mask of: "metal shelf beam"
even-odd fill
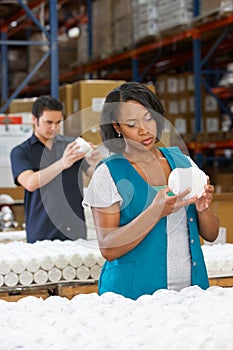
[[[50,65],[51,69],[50,84],[51,95],[57,98],[59,97],[59,81],[58,79],[59,75],[58,52],[58,7],[58,0],[49,0],[50,14],[50,32],[48,32],[44,26],[40,23],[34,14],[32,10],[45,1],[36,1],[29,6],[25,4],[22,0],[17,0],[22,9],[18,15],[19,16],[13,16],[10,20],[16,19],[20,16],[24,16],[25,12],[29,18],[34,22],[38,29],[42,31],[47,37],[47,42],[19,41],[10,40],[6,40],[3,29],[6,29],[6,27],[0,29],[2,33],[2,39],[0,43],[2,46],[2,62],[4,62],[3,69],[3,78],[2,97],[6,98],[8,94],[8,86],[6,89],[6,84],[8,72],[8,68],[5,62],[7,55],[7,50],[4,48],[9,45],[48,45],[49,49],[43,56],[32,70],[18,87],[13,93],[8,100],[3,99],[4,105],[0,108],[0,113],[5,113],[12,101],[12,100],[16,98],[29,82],[32,77],[35,73],[50,56]],[[3,94],[3,88],[5,92]]]

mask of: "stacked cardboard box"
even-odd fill
[[[203,16],[207,16],[216,13],[232,12],[233,10],[233,4],[232,0],[212,0],[211,2],[207,0],[202,0],[200,3],[200,15]]]
[[[77,61],[77,38],[70,38],[65,34],[63,35],[59,35],[58,39],[59,51],[59,57],[58,61],[60,74],[64,72],[70,67],[72,63]],[[36,46],[30,45],[29,48],[29,61],[28,72],[32,71],[48,50],[50,46],[46,44],[47,40],[43,34],[37,33],[31,36],[30,39],[32,41],[36,41],[45,42],[45,45],[40,46]],[[48,58],[43,64],[40,68],[33,76],[29,82],[35,83],[39,80],[47,79],[50,75],[50,59]]]
[[[82,80],[60,88],[60,99],[64,102],[66,113],[66,118],[64,122],[64,135],[76,137],[81,135],[84,139],[97,145],[101,144],[101,139],[99,131],[100,119],[100,114],[106,95],[112,90],[123,83],[125,81],[97,80]],[[87,186],[90,179],[83,175],[84,186]]]
[[[116,87],[122,84],[125,81],[97,80],[82,80],[74,83],[66,85],[60,88],[60,98],[64,104],[66,112],[66,119],[64,125],[64,130],[65,134],[76,137],[84,134],[89,141],[96,143],[100,143],[99,130],[98,132],[100,112],[104,101],[107,94]]]
[[[120,52],[125,50],[126,49],[130,49],[132,45],[132,35],[131,12],[131,0],[119,0],[117,1],[113,1],[112,4],[112,17],[113,39],[113,48],[114,52]]]
[[[112,2],[108,0],[98,0],[92,2],[92,12],[93,10],[92,19],[92,41],[93,45],[92,48],[92,55],[94,59],[102,59],[107,57],[111,55],[113,47],[113,43],[112,38],[113,38],[112,27]]]
[[[180,134],[195,133],[195,114],[196,110],[195,105],[195,97],[194,76],[192,72],[184,72],[184,73],[165,75],[159,75],[157,78],[157,86],[158,94],[162,101],[166,111],[168,120],[172,123]],[[202,99],[201,115],[202,119],[201,132],[218,132],[221,128],[220,124],[221,116],[218,104],[215,98],[202,89],[201,93]]]
[[[86,23],[82,23],[84,24],[80,24],[79,29],[80,27],[80,35],[78,41],[77,52],[77,56],[78,64],[81,65],[87,63],[89,59],[88,46],[88,40],[89,42],[88,33],[88,24]]]

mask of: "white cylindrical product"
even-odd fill
[[[96,257],[94,253],[95,252],[92,252],[85,254],[83,258],[83,264],[88,267],[90,268],[91,267],[95,265],[96,263]]]
[[[0,274],[6,275],[6,274],[10,272],[11,267],[9,262],[7,260],[3,259],[1,259],[0,262]]]
[[[74,267],[69,265],[70,266],[67,266],[64,270],[63,268],[62,274],[63,278],[68,281],[71,281],[75,279],[76,277],[76,271]]]
[[[23,261],[24,260],[17,258],[19,259],[15,259],[12,263],[11,268],[11,270],[18,274],[22,273],[25,269],[25,265]]]
[[[102,267],[104,264],[106,260],[105,259],[101,254],[102,253],[97,252],[99,253],[96,253],[96,260],[98,265]]]
[[[33,278],[35,283],[39,285],[41,285],[46,284],[46,283],[48,280],[48,274],[45,270],[39,269],[39,270],[35,272]]]
[[[60,281],[62,277],[62,273],[61,270],[56,267],[53,267],[52,269],[48,271],[48,277],[49,281],[54,282],[54,283],[59,281],[59,279]]]
[[[43,257],[40,263],[41,268],[46,271],[48,271],[54,267],[54,258],[48,255],[47,255]]]
[[[27,270],[33,273],[37,271],[39,269],[40,265],[39,261],[37,261],[39,260],[33,257],[30,258],[25,261],[25,266]]]
[[[19,276],[19,281],[22,285],[27,286],[31,285],[33,281],[33,275],[30,271],[26,270],[24,270]]]
[[[190,189],[191,192],[186,195],[183,199],[187,199],[196,196],[199,198],[201,197],[204,190],[204,187],[207,183],[207,177],[205,173],[200,169],[197,167],[191,167],[187,168],[175,168],[170,174],[168,180],[168,186],[171,191],[175,194],[178,194],[188,189]]]
[[[14,287],[18,284],[19,278],[18,280],[18,276],[15,272],[11,271],[5,275],[5,285],[9,287]]]
[[[69,261],[70,265],[76,268],[77,268],[82,265],[83,261],[83,258],[81,254],[77,252],[74,253],[70,256]]]
[[[57,254],[59,255],[55,256],[54,262],[56,267],[60,269],[64,269],[67,265],[68,266],[69,261],[66,255],[62,254]]]
[[[0,274],[0,286],[1,288],[4,284],[4,276]]]
[[[90,268],[90,276],[95,280],[99,280],[99,279],[101,268],[98,264],[95,265]]]
[[[90,157],[92,152],[92,148],[91,148],[90,144],[81,137],[77,137],[75,141],[76,141],[76,143],[81,147],[78,150],[78,152],[82,152],[86,153],[87,158],[88,156]]]
[[[87,266],[83,265],[78,268],[77,269],[77,278],[81,280],[87,280],[89,278],[90,274],[90,270]]]

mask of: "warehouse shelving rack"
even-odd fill
[[[156,63],[164,63],[167,57],[156,57],[157,53],[165,48],[174,47],[174,45],[187,45],[188,49],[184,55],[177,52],[174,58],[169,57],[169,66],[163,65],[163,69],[175,67],[190,60],[193,65],[193,69],[195,80],[195,130],[198,134],[201,129],[201,85],[204,84],[206,89],[216,98],[222,110],[226,113],[232,115],[224,102],[226,98],[231,98],[233,94],[232,89],[222,88],[217,88],[213,89],[203,77],[203,74],[210,74],[210,71],[204,69],[205,65],[218,48],[224,42],[227,47],[232,49],[232,40],[225,40],[229,31],[233,26],[233,15],[230,13],[227,15],[206,23],[198,20],[199,12],[199,0],[194,0],[194,10],[195,20],[190,28],[184,28],[176,33],[157,38],[151,42],[139,45],[124,52],[115,54],[105,59],[94,61],[92,58],[92,0],[87,0],[88,18],[89,31],[88,38],[89,42],[88,51],[90,62],[59,75],[58,58],[58,45],[57,41],[58,29],[58,3],[66,2],[63,0],[49,0],[50,12],[50,32],[40,23],[33,13],[34,9],[45,1],[41,0],[34,0],[27,5],[21,0],[17,0],[23,9],[15,18],[26,13],[29,18],[46,36],[49,50],[27,76],[23,82],[13,93],[8,99],[7,76],[7,51],[8,45],[45,45],[45,42],[21,41],[7,40],[7,30],[6,26],[0,26],[2,37],[0,41],[1,46],[2,72],[2,100],[6,102],[0,111],[4,114],[12,100],[18,96],[25,96],[33,91],[37,91],[39,86],[50,87],[50,92],[53,96],[58,97],[60,83],[71,82],[88,73],[91,79],[93,72],[99,72],[104,69],[108,71],[106,79],[114,78],[113,69],[117,67],[127,67],[121,70],[122,77],[118,74],[117,78],[125,78],[126,75],[131,80],[138,81],[142,81],[146,71],[146,66],[150,65],[152,60],[152,66]],[[29,84],[31,78],[50,55],[51,75],[46,80],[40,81],[34,84]],[[207,33],[212,33],[211,46],[202,47],[203,36]],[[220,33],[218,40],[213,34],[216,32]]]
[[[6,23],[1,26],[1,38],[0,42],[1,46],[1,53],[2,93],[2,99],[4,103],[0,110],[0,113],[4,113],[11,103],[13,99],[17,97],[25,86],[27,85],[31,78],[47,59],[50,57],[50,67],[51,71],[50,82],[50,88],[52,96],[58,97],[59,93],[59,83],[58,76],[59,78],[58,59],[58,21],[57,12],[58,14],[57,0],[49,0],[50,14],[50,30],[48,31],[41,23],[34,14],[33,10],[45,1],[36,1],[27,6],[23,0],[18,0],[18,3],[23,9],[16,15],[10,18]],[[49,49],[38,62],[32,71],[28,74],[24,80],[13,93],[9,99],[8,96],[8,45],[17,45],[21,46],[36,45],[47,45]],[[25,13],[36,26],[47,38],[47,42],[23,40],[7,40],[7,34],[9,23],[18,18]]]

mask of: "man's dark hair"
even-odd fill
[[[48,111],[46,110],[53,111],[59,111],[63,112],[63,106],[61,102],[55,98],[49,95],[43,95],[39,97],[38,97],[34,103],[32,107],[32,114],[38,119],[40,118],[44,111]]]

